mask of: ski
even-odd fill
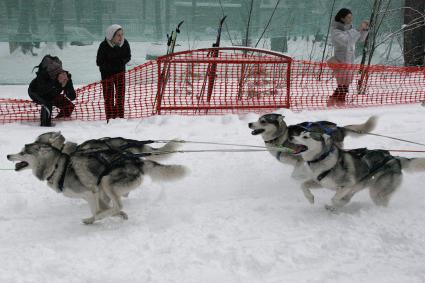
[[[207,100],[208,104],[210,102],[213,90],[215,80],[216,76],[217,67],[217,63],[210,63],[207,68],[207,71],[206,76],[208,79]],[[220,47],[220,45],[222,29],[223,24],[227,16],[225,16],[220,20],[219,24],[215,43],[213,43],[212,47],[216,48]],[[209,57],[214,58],[218,58],[219,54],[219,50],[217,49],[213,49],[209,55]],[[205,89],[205,84],[204,84],[201,90],[201,97]]]
[[[174,53],[175,43],[176,45],[177,34],[180,33],[180,27],[183,23],[185,21],[181,21],[177,26],[176,29],[171,32],[171,35],[168,35],[167,33],[167,55],[170,54]]]
[[[162,70],[160,75],[159,82],[156,99],[156,107],[153,108],[156,109],[158,114],[160,114],[161,103],[164,92],[167,82],[169,74],[169,62],[170,58],[167,58],[165,62],[164,61],[164,66]],[[177,34],[180,33],[180,28],[184,21],[180,21],[182,22],[179,22],[175,30],[172,31],[170,36],[167,33],[167,55],[174,53],[174,49],[176,44]]]
[[[225,16],[220,20],[219,25],[216,41],[213,45],[213,47],[219,47],[220,45],[221,37],[222,27],[225,20],[227,16]]]

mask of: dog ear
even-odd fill
[[[324,140],[324,136],[323,138],[324,135],[318,132],[314,131],[307,131],[310,133],[310,137],[314,139],[315,140],[319,141]]]
[[[53,132],[53,134],[51,138],[49,139],[49,143],[52,144],[59,138],[60,138],[61,134],[60,130],[59,132]]]
[[[283,115],[277,114],[279,115],[277,119],[279,123],[279,125],[285,125],[286,127],[286,122],[284,120],[285,117]]]
[[[39,154],[43,156],[44,155],[48,154],[48,153],[52,152],[53,147],[49,145],[45,144],[37,144],[38,148],[37,150]]]
[[[322,134],[322,138],[325,144],[327,145],[331,143],[332,143],[332,137],[330,135],[326,134]]]

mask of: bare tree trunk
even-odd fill
[[[170,27],[171,8],[171,0],[166,0],[165,3],[165,8],[164,6],[165,14],[165,31],[168,31]]]
[[[368,71],[374,51],[375,45],[376,36],[378,32],[379,28],[384,16],[381,15],[381,19],[379,23],[380,10],[382,5],[382,0],[375,0],[374,3],[369,22],[369,33],[365,41],[362,53],[363,53],[359,72],[361,75],[359,81],[357,82],[357,86],[358,94],[364,94],[366,89],[369,76],[368,75]],[[366,60],[367,58],[367,63],[365,66]]]
[[[83,16],[84,10],[84,4],[82,0],[74,0],[74,6],[76,21],[77,26],[80,27],[81,27],[81,20]]]
[[[251,0],[249,9],[247,25],[246,24],[245,39],[245,46],[249,46],[250,44],[249,34],[250,28],[251,18],[252,20],[253,3],[254,0]]]
[[[101,35],[105,34],[104,33],[103,26],[103,12],[102,1],[100,0],[95,0],[94,3],[94,7],[93,11],[95,23],[95,33]]]
[[[20,1],[19,10],[19,23],[17,32],[16,41],[13,47],[10,48],[11,52],[13,52],[16,48],[21,47],[21,51],[25,54],[30,51],[31,47],[31,42],[30,25],[29,20],[30,16],[30,12],[29,7],[25,5],[23,0]]]
[[[196,29],[197,15],[197,0],[192,0],[191,13],[191,20],[190,24],[191,24],[190,28],[193,33]]]
[[[19,17],[19,24],[16,39],[15,46],[10,45],[10,50],[12,51],[19,46],[21,46],[21,51],[25,54],[31,52],[34,56],[33,49],[33,36],[31,35],[38,33],[38,28],[35,13],[36,13],[34,0],[30,0],[26,1],[21,0],[19,7],[20,12]]]
[[[335,0],[333,0],[331,8],[330,16],[329,19],[327,32],[324,45],[321,61],[321,63],[323,63],[325,55],[326,55],[326,51],[328,43],[329,34],[331,25],[333,21],[333,13],[335,5]],[[319,73],[318,78],[319,82],[321,79],[322,69],[322,65],[321,64]]]
[[[424,20],[425,4],[425,0],[405,0],[404,23],[406,27],[404,33],[404,50],[403,54],[404,56],[405,66],[424,66],[425,35],[425,24]]]
[[[140,32],[142,36],[143,37],[145,33],[146,27],[147,21],[148,23],[146,16],[147,18],[147,1],[145,0],[141,0],[140,3],[141,7],[140,5],[141,14],[139,18]]]
[[[63,49],[66,35],[65,36],[64,27],[64,11],[63,0],[55,0],[54,5],[53,16],[53,20],[54,32],[57,45],[60,49]]]
[[[160,40],[162,37],[162,28],[161,23],[162,25],[161,16],[161,1],[159,0],[155,0],[155,38],[156,40]]]

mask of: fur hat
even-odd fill
[[[121,26],[117,24],[114,24],[110,26],[106,29],[106,31],[105,35],[107,40],[111,41],[115,34],[118,30],[122,29],[122,27]]]

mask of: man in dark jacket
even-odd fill
[[[124,37],[123,28],[119,25],[114,24],[107,28],[105,40],[100,45],[97,54],[96,62],[99,67],[101,73],[103,92],[105,103],[105,112],[107,121],[111,119],[124,117],[125,85],[125,65],[131,60],[131,52],[129,43]]]
[[[63,71],[61,62],[58,58],[47,55],[43,59],[39,67],[36,78],[31,81],[28,90],[28,94],[34,102],[41,105],[41,126],[51,126],[52,110],[54,106],[59,108],[59,113],[55,118],[62,118],[69,117],[72,113],[75,106],[71,101],[77,97],[72,83],[71,74],[64,70]]]

